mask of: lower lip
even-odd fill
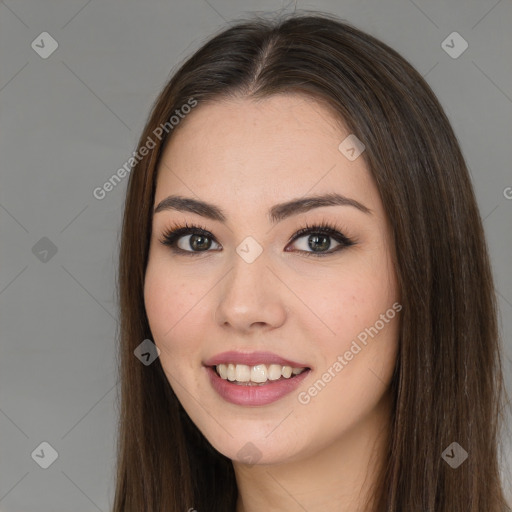
[[[280,399],[295,390],[310,373],[309,369],[304,371],[300,374],[288,379],[282,379],[274,381],[268,381],[263,385],[240,385],[221,378],[212,367],[206,367],[207,372],[212,386],[219,395],[225,400],[236,405],[249,406],[256,406],[267,405]]]

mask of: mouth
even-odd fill
[[[287,365],[275,364],[267,364],[261,363],[249,366],[245,364],[227,363],[210,366],[220,378],[235,384],[243,386],[265,386],[272,382],[292,379],[305,372],[311,369],[308,367],[295,367]]]
[[[292,393],[307,379],[312,370],[311,366],[304,361],[300,362],[289,359],[268,351],[255,351],[249,352],[232,350],[214,356],[202,362],[213,390],[224,400],[238,406],[264,406],[280,400]]]
[[[252,407],[269,405],[282,399],[296,390],[310,374],[311,369],[306,367],[272,364],[268,365],[261,363],[250,366],[242,364],[228,363],[220,363],[216,365],[205,366],[210,384],[214,391],[225,401],[240,406]]]

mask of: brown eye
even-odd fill
[[[303,250],[306,251],[310,249],[314,252],[318,252],[327,251],[331,246],[331,236],[324,234],[312,234],[308,235],[303,235],[296,240],[306,239],[306,243],[302,243],[302,247],[298,246],[299,250]]]
[[[292,240],[294,242],[302,238],[306,239],[305,242],[301,242],[300,252],[307,256],[326,256],[339,251],[356,243],[347,237],[333,226],[327,223],[323,223],[319,225],[307,227],[296,233]],[[331,239],[334,239],[336,244],[333,250],[329,250],[332,246]]]
[[[174,252],[194,254],[208,251],[214,242],[214,238],[212,234],[203,228],[196,226],[187,226],[168,231],[165,233],[161,242],[164,245],[170,246]]]

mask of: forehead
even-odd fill
[[[218,203],[226,203],[226,197],[237,197],[249,204],[255,199],[267,197],[277,201],[312,193],[338,192],[372,202],[371,194],[376,192],[363,158],[350,161],[337,148],[350,133],[330,109],[312,98],[297,94],[280,94],[256,101],[244,98],[230,99],[198,106],[182,120],[178,130],[172,136],[164,152],[158,171],[156,203],[170,193],[194,194],[202,198],[216,198]]]

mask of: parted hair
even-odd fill
[[[194,99],[199,110],[204,103],[233,98],[261,99],[282,93],[299,93],[315,99],[330,108],[337,118],[365,144],[364,160],[376,184],[391,226],[394,261],[402,305],[396,364],[391,384],[392,406],[388,452],[367,509],[372,512],[509,512],[500,477],[500,442],[506,401],[494,285],[482,223],[469,175],[459,144],[441,105],[424,79],[402,56],[381,41],[330,14],[304,11],[267,17],[257,15],[233,22],[210,38],[174,71],[154,104],[138,144],[138,151],[151,136],[156,146],[132,168],[127,186],[119,254],[118,293],[120,310],[119,345],[119,370],[121,382],[114,512],[185,512],[192,508],[200,512],[234,512],[238,493],[232,461],[214,449],[186,414],[168,382],[159,360],[146,367],[134,355],[134,349],[145,339],[153,339],[145,309],[143,293],[145,271],[148,259],[157,171],[163,150],[175,131],[187,122],[186,118],[171,130],[168,123],[163,137],[155,138],[155,130],[169,121],[175,111]],[[455,470],[440,455],[454,441],[467,451],[469,457]]]

